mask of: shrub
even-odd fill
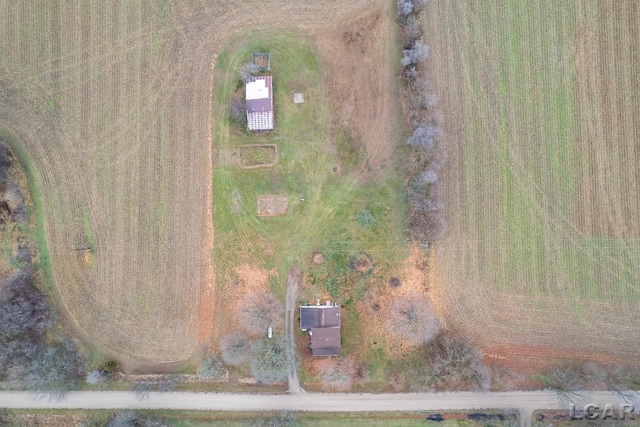
[[[238,72],[241,79],[245,82],[251,78],[252,77],[258,74],[259,72],[258,66],[256,65],[251,61],[245,64],[240,68]]]
[[[118,368],[118,365],[116,361],[111,360],[106,362],[105,363],[103,369],[105,373],[110,374],[112,374],[116,372]]]
[[[397,288],[401,286],[402,284],[401,280],[397,277],[390,277],[388,283],[389,281],[389,285],[393,288]]]
[[[422,31],[419,20],[413,15],[409,15],[404,21],[401,26],[402,30],[403,40],[404,46],[411,46],[422,36]]]
[[[167,427],[171,425],[164,420],[149,416],[142,415],[131,410],[125,410],[117,413],[110,419],[106,425],[108,427]]]
[[[431,170],[425,170],[418,176],[417,181],[420,185],[427,185],[435,183],[438,179],[438,175],[435,171]]]
[[[421,61],[426,59],[429,54],[429,46],[419,41],[416,41],[411,48],[403,50],[403,56],[401,59],[401,65],[405,67],[416,64]]]
[[[441,210],[427,210],[425,211],[415,210],[410,213],[408,224],[410,238],[417,241],[428,242],[436,242],[443,238],[447,227],[446,221]]]
[[[433,311],[430,303],[424,295],[418,294],[402,296],[392,304],[386,325],[389,332],[403,339],[416,344],[428,343],[437,333],[440,329],[440,323]]]
[[[5,341],[22,338],[30,340],[36,338],[42,337],[51,324],[50,313],[47,300],[34,285],[32,276],[27,273],[19,272],[12,280],[6,299],[0,303],[0,344]]]
[[[242,97],[234,95],[231,100],[229,104],[229,108],[231,119],[237,123],[241,125],[246,125],[246,104]]]
[[[84,371],[85,361],[76,344],[69,338],[64,339],[42,348],[42,350],[25,365],[25,370],[22,380],[28,389],[37,395],[42,394],[49,394],[55,397],[62,397],[65,391],[77,387],[80,382],[84,377]]]
[[[105,371],[97,369],[99,370],[94,370],[88,373],[85,380],[88,384],[94,385],[98,383],[104,374],[104,372]]]
[[[413,5],[413,0],[397,0],[397,13],[399,18],[405,17],[409,15],[413,12],[414,4]]]
[[[271,339],[265,338],[254,343],[253,348],[253,355],[250,362],[251,373],[257,381],[264,383],[271,383],[283,381],[287,380],[287,370],[290,359],[289,353],[286,349],[286,344],[283,337],[278,337]]]
[[[256,418],[252,420],[251,425],[253,427],[292,427],[301,425],[297,418],[295,414],[287,411],[283,411],[270,418]]]
[[[407,144],[421,149],[425,151],[429,151],[433,147],[435,138],[440,135],[440,130],[435,125],[429,124],[427,126],[421,127],[416,128],[411,136],[406,141]]]
[[[327,358],[315,361],[315,367],[316,373],[323,387],[337,391],[346,391],[350,389],[357,370],[356,365],[352,357],[348,356],[347,357],[335,358]]]
[[[211,354],[202,361],[198,370],[198,375],[199,375],[206,380],[217,380],[221,379],[225,376],[226,372],[222,363],[216,354]]]
[[[249,358],[251,350],[251,341],[247,336],[240,332],[232,332],[232,333],[224,337],[221,343],[221,357],[225,364],[235,366],[240,365],[246,362]]]
[[[363,228],[368,229],[372,228],[375,223],[375,218],[372,212],[367,209],[363,209],[355,215],[355,220],[358,225]]]
[[[466,390],[470,389],[485,390],[490,386],[490,370],[483,364],[481,351],[476,348],[466,339],[443,332],[425,348],[427,356],[427,366],[435,378],[436,386],[450,390]]]
[[[271,293],[263,292],[255,292],[246,296],[241,305],[238,318],[240,326],[246,331],[251,334],[266,334],[268,327],[276,328],[280,327],[283,321],[284,313],[284,308],[282,303],[276,296]]]

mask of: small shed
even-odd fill
[[[264,131],[269,131],[274,129],[273,98],[272,76],[267,75],[265,76],[254,76],[247,80],[246,85],[246,104],[247,124],[248,130],[257,132]]]

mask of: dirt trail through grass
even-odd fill
[[[302,273],[299,265],[296,263],[288,273],[286,281],[287,285],[286,292],[285,317],[285,337],[287,348],[286,350],[290,361],[287,374],[289,387],[289,393],[296,394],[304,393],[298,378],[295,348],[295,339],[294,335],[296,315],[296,309],[298,305],[298,292],[302,279]]]

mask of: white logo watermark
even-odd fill
[[[609,419],[616,420],[623,420],[627,419],[632,420],[636,420],[634,409],[634,405],[625,403],[616,405],[612,404],[599,405],[592,403],[588,403],[581,409],[577,409],[575,404],[570,404],[570,418],[573,420],[587,419],[585,420],[605,420]]]

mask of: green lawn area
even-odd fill
[[[270,284],[275,293],[284,298],[286,273],[296,261],[306,270],[310,267],[311,254],[319,250],[327,261],[314,271],[318,288],[327,290],[341,304],[353,304],[366,287],[383,283],[386,274],[409,254],[404,237],[405,203],[399,169],[394,165],[374,174],[362,174],[365,149],[347,128],[332,125],[332,115],[326,93],[322,86],[322,65],[312,45],[298,34],[264,31],[235,35],[224,48],[217,61],[214,101],[214,225],[215,235],[214,262],[220,295],[225,291],[226,281],[238,265],[246,263],[277,272]],[[237,69],[250,60],[252,51],[268,51],[271,55],[271,73],[274,79],[275,131],[262,135],[250,134],[230,117],[229,100],[237,89],[243,91]],[[278,144],[278,163],[272,168],[241,169],[234,157],[238,147],[247,144]],[[285,215],[267,218],[258,217],[256,199],[260,194],[275,194],[287,196],[289,209]],[[375,266],[374,271],[366,279],[349,273],[349,262],[360,251],[370,255]],[[371,210],[376,220],[369,230],[356,224],[355,215],[363,209]],[[291,97],[294,92],[304,92],[305,104],[294,104]],[[346,329],[343,340],[348,348],[351,333],[355,337],[359,331]],[[218,301],[220,313],[225,311],[225,301]],[[326,284],[327,277],[334,281]]]
[[[577,211],[578,190],[585,178],[585,151],[579,147],[580,123],[576,76],[576,33],[579,20],[576,6],[569,2],[560,7],[554,2],[535,3],[514,0],[501,3],[499,9],[472,2],[456,5],[457,11],[475,43],[460,45],[454,53],[460,64],[467,64],[459,76],[468,86],[469,120],[464,128],[465,139],[474,142],[465,144],[462,163],[464,167],[463,191],[464,215],[463,230],[479,247],[468,256],[484,255],[482,266],[476,273],[478,282],[490,284],[511,292],[586,300],[599,299],[620,302],[638,301],[640,277],[640,242],[636,239],[613,238],[583,234],[576,225],[576,218],[587,213]],[[481,62],[477,46],[487,46],[487,57]],[[620,141],[624,150],[638,144],[637,140]],[[612,152],[610,156],[622,156],[622,152]]]

